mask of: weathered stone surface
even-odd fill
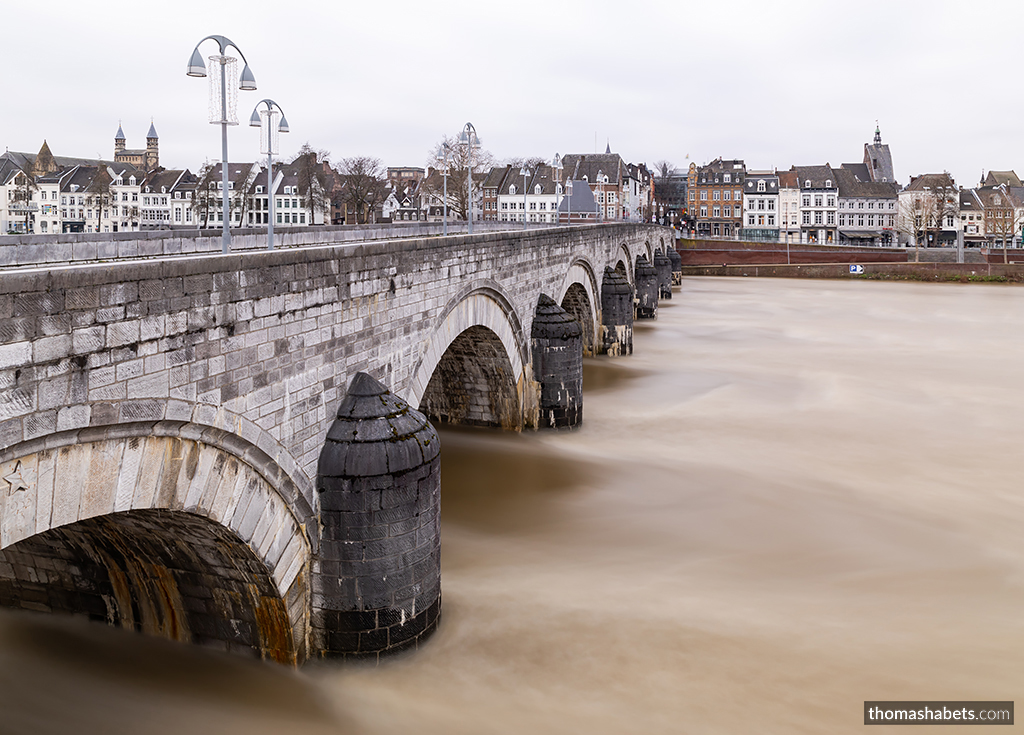
[[[672,262],[668,256],[659,249],[655,252],[653,264],[656,270],[659,288],[659,298],[671,299],[672,293]]]
[[[324,480],[337,494],[316,494],[317,465],[347,381],[363,370],[379,376],[401,397],[437,419],[515,429],[577,420],[582,403],[567,404],[564,416],[540,413],[542,382],[536,379],[531,330],[540,293],[553,294],[580,327],[584,344],[601,347],[599,277],[607,264],[632,262],[652,245],[664,247],[670,231],[649,225],[610,224],[377,242],[346,242],[346,233],[323,229],[282,234],[281,249],[265,253],[255,233],[234,238],[243,252],[221,257],[110,262],[101,267],[0,270],[0,464],[35,457],[35,488],[0,497],[0,547],[83,522],[86,515],[158,510],[199,515],[229,530],[266,567],[293,622],[297,655],[302,659],[312,607],[304,580],[320,551],[320,511],[337,512],[322,546],[326,554],[351,554],[357,544],[363,577],[324,591],[324,599],[358,599],[375,605],[374,628],[355,633],[356,654],[386,639],[386,650],[394,650],[411,631],[432,629],[439,613],[439,589],[412,591],[433,560],[436,515],[416,516],[415,507],[436,483],[435,461],[413,437],[420,425],[411,412],[342,439],[331,450],[344,472],[384,472],[357,480],[345,475]],[[167,253],[220,250],[219,236],[138,236],[119,232],[115,238],[80,235],[87,248],[71,248],[72,257],[117,257],[118,253],[141,252],[159,239]],[[17,242],[0,253],[45,254],[46,248]],[[354,447],[357,438],[387,445],[373,458]],[[576,362],[555,340],[543,360]],[[383,575],[399,554],[402,568]],[[404,607],[380,596],[417,601]],[[400,466],[403,485],[387,479]],[[91,453],[109,444],[110,456]],[[616,324],[619,342],[630,341]]]
[[[531,346],[534,376],[540,387],[540,426],[552,428],[570,428],[580,425],[583,417],[582,368],[582,331],[578,321],[569,314],[545,294],[540,294],[531,330]]]
[[[667,253],[671,262],[672,268],[672,285],[681,285],[682,281],[682,258],[674,244],[669,246]]]
[[[657,317],[657,311],[659,292],[658,272],[643,254],[637,257],[634,280],[636,286],[635,303],[635,313],[637,319],[653,319]]]
[[[321,548],[314,561],[312,609],[315,653],[327,658],[374,658],[413,646],[435,628],[440,612],[440,443],[436,432],[425,417],[366,373],[357,373],[339,407],[319,458],[317,486],[321,511]]]
[[[634,293],[633,288],[625,276],[610,267],[606,267],[602,281],[601,294],[601,306],[602,320],[601,335],[602,351],[609,356],[619,356],[632,354],[633,344]]]

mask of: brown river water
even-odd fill
[[[1014,700],[1024,682],[1024,288],[1005,286],[710,278],[685,280],[654,323],[637,325],[633,357],[585,361],[585,426],[574,432],[508,434],[486,431],[442,432],[443,614],[440,628],[421,651],[375,668],[318,665],[292,670],[72,620],[8,613],[0,615],[0,733],[466,734],[861,733],[863,700]]]

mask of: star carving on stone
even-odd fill
[[[18,461],[13,472],[3,478],[10,485],[8,493],[10,495],[16,492],[29,489],[29,484],[22,473],[22,463]]]

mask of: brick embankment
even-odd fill
[[[850,272],[850,264],[844,263],[820,264],[683,266],[683,276],[712,276],[802,278],[838,278],[868,280],[907,280],[937,282],[1005,282],[1024,283],[1024,265],[933,263],[863,263],[863,273],[855,274]]]

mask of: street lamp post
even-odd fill
[[[570,178],[566,183],[567,209],[567,225],[571,225],[571,203],[573,187],[573,183]]]
[[[235,111],[237,92],[233,87],[229,114],[227,76],[229,65],[233,73],[237,59],[225,55],[228,47],[233,47],[246,63],[239,78],[239,89],[251,91],[256,89],[255,79],[241,50],[231,41],[224,36],[212,35],[204,38],[196,45],[187,67],[187,75],[194,77],[207,77],[206,68],[199,50],[199,45],[208,40],[214,40],[219,45],[220,56],[211,56],[210,60],[220,65],[220,78],[219,89],[214,79],[211,77],[211,124],[220,124],[222,129],[222,203],[223,213],[222,236],[222,252],[228,253],[231,239],[229,227],[230,216],[227,135],[227,125],[237,125]],[[219,99],[220,104],[219,119],[213,119],[217,114],[214,103]]]
[[[459,137],[459,141],[466,144],[468,149],[467,170],[468,217],[468,233],[472,235],[473,229],[473,197],[472,176],[473,172],[472,159],[472,152],[474,147],[480,145],[480,141],[475,127],[471,122],[467,122]]]
[[[524,195],[523,220],[523,229],[526,230],[527,204],[527,178],[530,174],[529,170],[525,165],[521,167],[520,174],[524,177],[523,197]]]
[[[561,178],[561,174],[563,170],[563,165],[560,156],[556,153],[553,158],[552,165],[555,180],[558,188],[556,192],[562,188]],[[557,220],[556,224],[560,224],[560,200],[556,202],[556,212]]]
[[[275,133],[285,133],[289,132],[288,124],[281,107],[271,99],[265,99],[256,104],[250,120],[250,127],[266,127],[266,136],[261,132],[261,153],[267,153],[268,240],[268,250],[273,250],[274,227],[274,208],[272,160],[274,154],[279,152],[276,145],[278,138]],[[267,105],[263,111],[258,108],[263,104]]]

